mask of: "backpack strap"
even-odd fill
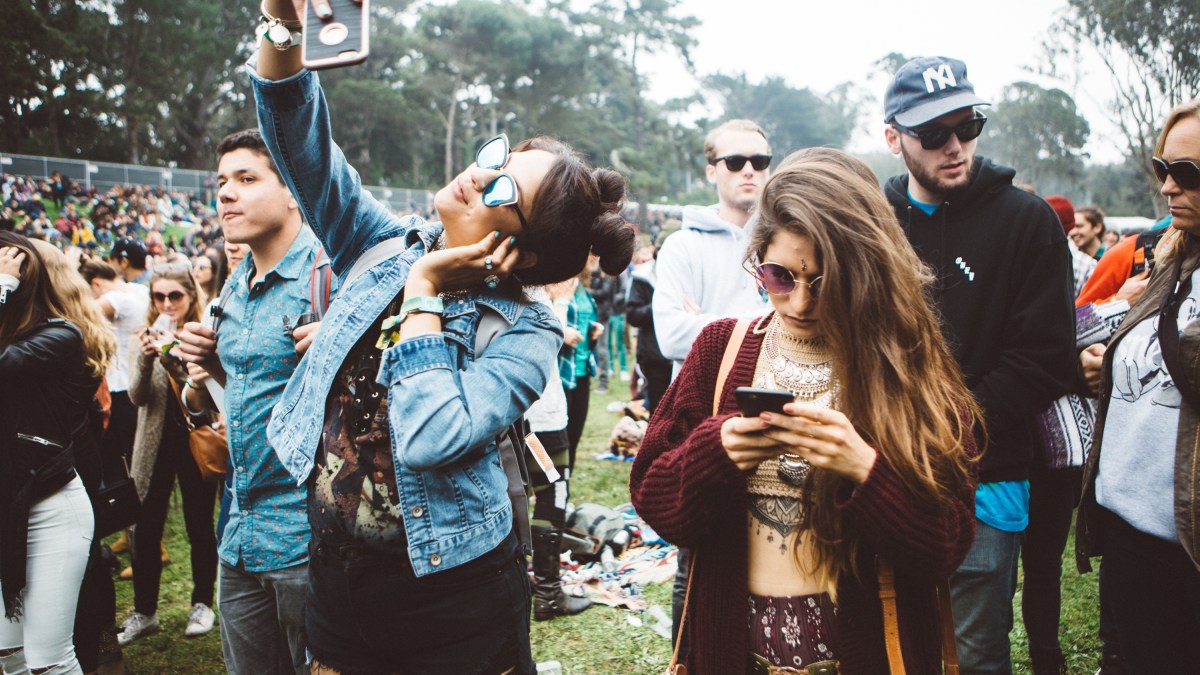
[[[525,455],[529,451],[524,440],[527,433],[525,420],[522,415],[497,438],[500,459],[507,478],[507,491],[513,510],[513,525],[524,555],[532,554],[532,537],[529,510],[531,486]],[[480,321],[478,325],[474,347],[475,359],[479,357],[495,338],[510,328],[511,324],[498,312],[484,304],[476,304],[480,309]],[[517,314],[523,311],[528,303],[521,302]]]
[[[1169,286],[1172,290],[1161,305],[1158,323],[1158,338],[1163,364],[1170,375],[1176,388],[1187,403],[1195,410],[1200,410],[1200,392],[1185,372],[1179,349],[1178,312],[1183,301],[1190,292],[1193,277],[1181,282],[1183,260],[1180,256],[1174,263]]]
[[[331,263],[322,246],[317,244],[317,251],[310,276],[310,306],[316,321],[322,320],[328,309],[330,303],[332,280],[333,276]]]

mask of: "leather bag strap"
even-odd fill
[[[1200,410],[1200,392],[1188,378],[1182,364],[1179,348],[1178,312],[1183,300],[1191,290],[1191,278],[1181,284],[1182,260],[1177,260],[1173,266],[1172,277],[1169,285],[1172,290],[1160,309],[1158,325],[1158,337],[1163,363],[1171,377],[1176,388],[1184,399],[1193,409]]]
[[[726,346],[717,376],[712,407],[712,415],[716,416],[719,412],[723,389],[751,322],[744,319],[736,323]],[[679,663],[679,652],[682,645],[693,581],[694,581],[697,556],[697,551],[693,548],[689,568],[688,579],[675,647],[669,664],[666,670],[666,675],[686,675],[686,665]]]
[[[886,646],[890,675],[904,675],[906,671],[903,660],[899,630],[898,612],[896,599],[894,566],[887,559],[879,558],[877,564],[879,591],[882,608]],[[942,636],[942,655],[945,675],[959,675],[959,669],[953,609],[948,580],[944,580],[935,587],[939,612],[939,620]]]
[[[881,557],[877,559],[878,590],[882,608],[887,657],[888,657],[890,675],[905,675],[905,668],[902,655],[898,621],[898,612],[896,600],[895,577],[894,569],[891,562]]]

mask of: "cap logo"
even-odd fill
[[[923,74],[924,82],[928,93],[934,93],[935,89],[935,83],[938,90],[943,90],[949,87],[957,87],[957,82],[949,64],[944,63],[939,65],[936,70],[932,67],[925,70]]]

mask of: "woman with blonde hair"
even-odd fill
[[[7,673],[39,672],[82,673],[72,642],[72,627],[94,531],[93,511],[82,481],[74,466],[74,447],[95,420],[95,392],[101,381],[108,356],[95,342],[87,342],[81,328],[70,322],[66,302],[56,288],[36,246],[25,237],[0,230],[0,548],[0,588],[6,620],[0,620],[0,668]]]
[[[689,673],[770,673],[785,668],[872,675],[889,671],[876,569],[881,559],[894,567],[902,657],[908,673],[942,672],[935,587],[961,563],[973,540],[975,427],[979,413],[946,346],[928,300],[929,274],[911,249],[869,168],[839,150],[815,149],[790,156],[764,187],[746,261],[776,311],[752,322],[716,321],[704,329],[652,420],[631,472],[631,493],[637,510],[665,539],[694,550],[690,596],[684,625]],[[741,387],[776,390],[795,400],[778,411],[740,417],[735,389]],[[715,384],[731,340],[740,342],[720,392]]]
[[[184,635],[191,637],[207,633],[213,627],[214,615],[212,608],[217,566],[214,514],[217,483],[204,481],[190,451],[188,427],[177,391],[191,384],[185,363],[178,358],[177,334],[186,322],[198,322],[207,300],[193,276],[191,263],[185,259],[152,267],[150,306],[146,325],[130,348],[130,400],[140,408],[134,445],[132,475],[143,503],[135,527],[133,565],[134,609],[123,625],[119,640],[122,645],[159,631],[156,613],[162,567],[161,542],[171,493],[178,476],[192,565],[192,608]],[[209,423],[208,419],[196,419],[196,425]]]
[[[1157,246],[1156,264],[1142,298],[1135,303],[1107,345],[1091,346],[1080,355],[1085,375],[1100,397],[1093,442],[1085,468],[1083,497],[1077,522],[1077,563],[1082,571],[1090,570],[1089,556],[1102,556],[1101,598],[1115,620],[1124,667],[1131,673],[1177,673],[1200,660],[1200,530],[1200,457],[1195,440],[1200,432],[1200,342],[1200,284],[1195,284],[1195,271],[1200,265],[1200,98],[1173,108],[1157,141],[1152,164],[1172,216],[1171,229]]]

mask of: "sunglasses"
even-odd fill
[[[737,172],[742,170],[748,160],[755,171],[765,171],[769,166],[772,159],[772,155],[766,154],[757,154],[752,156],[738,155],[729,155],[713,159],[710,163],[714,166],[720,162],[724,161],[728,170],[732,172]]]
[[[893,122],[892,127],[905,134],[919,139],[924,150],[934,150],[942,148],[954,133],[960,142],[966,143],[979,137],[988,118],[982,113],[976,111],[976,118],[953,127],[937,126],[919,130],[903,126]]]
[[[1190,160],[1180,160],[1169,163],[1159,157],[1153,157],[1151,161],[1154,172],[1160,182],[1164,183],[1169,175],[1181,189],[1190,190],[1200,187],[1200,165]]]
[[[179,303],[186,297],[184,292],[179,291],[173,291],[166,294],[159,292],[153,292],[152,297],[155,302],[160,303],[164,302],[169,299],[173,303]]]
[[[482,193],[483,204],[488,207],[511,206],[516,211],[523,229],[528,229],[527,221],[519,206],[519,190],[515,180],[509,173],[501,173],[486,185]],[[486,142],[476,151],[476,165],[481,168],[495,170],[499,170],[506,166],[511,156],[511,151],[507,135],[502,133]]]
[[[823,277],[817,277],[808,282],[797,280],[787,268],[777,263],[764,263],[753,269],[753,273],[761,287],[771,295],[784,296],[789,295],[800,285],[805,286],[814,302],[819,298]]]

